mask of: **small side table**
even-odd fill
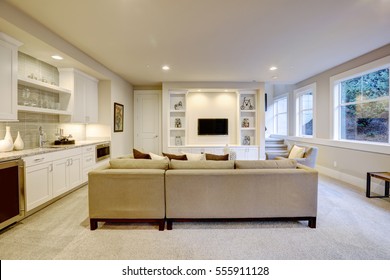
[[[371,198],[379,198],[390,197],[389,194],[390,174],[390,172],[369,172],[367,173],[366,192],[366,197]],[[372,177],[386,181],[385,182],[385,188],[384,195],[382,196],[371,196],[371,179]]]

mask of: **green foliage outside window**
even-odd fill
[[[353,140],[364,141],[389,143],[389,69],[387,68],[341,82],[341,105],[340,109],[341,117],[341,138]]]

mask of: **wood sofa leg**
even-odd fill
[[[95,219],[90,219],[90,230],[96,230],[98,226],[98,221]]]
[[[167,220],[167,230],[172,230],[173,224],[174,223],[170,220]]]
[[[309,218],[308,225],[310,228],[316,228],[316,217],[312,218]]]
[[[159,231],[164,231],[165,225],[165,220],[164,219],[160,221],[159,222]]]

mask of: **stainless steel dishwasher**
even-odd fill
[[[18,221],[23,218],[24,214],[24,164],[22,160],[13,160],[9,161],[0,162],[0,230]]]

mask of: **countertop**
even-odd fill
[[[2,162],[12,160],[16,160],[25,157],[30,156],[47,153],[59,151],[63,150],[76,148],[84,146],[94,145],[102,143],[107,143],[111,141],[109,140],[81,140],[77,141],[76,139],[76,143],[71,145],[45,145],[44,147],[40,148],[27,149],[19,151],[1,152],[0,153],[0,162]]]

